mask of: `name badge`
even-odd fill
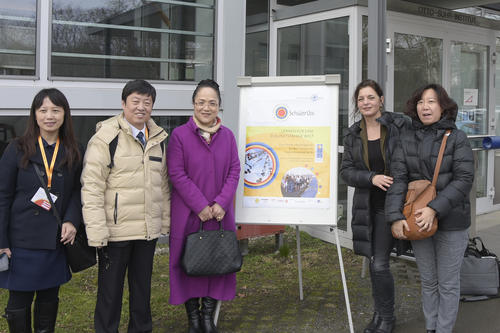
[[[46,195],[45,190],[41,187],[40,187],[32,198],[31,201],[42,208],[48,211],[51,209],[51,205]],[[53,202],[55,202],[56,201],[58,197],[54,194],[50,193]]]

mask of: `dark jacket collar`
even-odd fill
[[[430,130],[439,130],[456,129],[456,125],[454,120],[451,120],[442,118],[437,122],[430,125],[425,126],[419,119],[413,119],[412,123],[413,127],[417,130],[421,130],[425,131]]]
[[[376,120],[386,127],[389,127],[390,124],[393,124],[399,128],[402,128],[411,125],[411,119],[407,116],[400,113],[391,112],[383,111],[381,116]],[[362,128],[361,124],[362,120],[361,119],[348,128],[348,133],[356,134],[360,132]]]

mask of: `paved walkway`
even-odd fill
[[[483,301],[473,302],[461,302],[454,333],[500,333],[500,298]],[[397,326],[395,333],[421,333],[425,332],[425,322],[422,314],[417,318]]]
[[[461,302],[454,333],[500,333],[500,298],[483,301],[473,302]],[[476,220],[477,226],[477,233],[483,240],[487,248],[494,253],[500,256],[500,211],[496,211],[488,214],[479,215]],[[421,310],[417,317],[405,323],[398,325],[395,333],[417,333],[425,332],[425,322]]]

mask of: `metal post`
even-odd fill
[[[378,82],[383,89],[385,87],[386,79],[386,7],[387,9],[386,0],[370,0],[368,3],[368,78],[372,79]]]
[[[350,333],[354,333],[354,330],[350,305],[346,280],[343,262],[342,255],[338,233],[338,228],[336,225],[334,228],[335,238],[335,242],[337,247],[339,262],[341,273],[342,280],[344,293],[347,312],[350,331]]]
[[[298,266],[299,286],[299,297],[302,302],[303,299],[303,293],[302,274],[301,254],[300,243],[300,232],[299,227],[300,226],[296,225],[296,232],[297,252]]]
[[[216,327],[217,325],[218,319],[220,311],[221,303],[221,301],[219,300],[217,300],[216,309],[215,308],[214,319],[214,323]]]
[[[364,278],[366,277],[366,273],[368,269],[369,265],[368,259],[367,257],[363,257],[362,266],[361,277]]]
[[[471,225],[469,229],[469,237],[472,238],[477,236],[476,213],[477,188],[477,184],[478,160],[478,155],[481,150],[480,148],[473,149],[474,165],[474,178],[470,192],[469,196],[470,204]]]

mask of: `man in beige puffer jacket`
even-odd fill
[[[130,296],[130,315],[128,332],[152,332],[152,323],[150,307],[151,279],[156,242],[159,236],[169,232],[170,212],[170,196],[167,179],[164,141],[168,135],[164,129],[156,125],[150,118],[156,95],[154,87],[144,80],[135,80],[127,83],[122,92],[122,103],[123,113],[98,124],[96,133],[88,143],[81,180],[83,213],[89,245],[98,247],[99,265],[97,301],[95,310],[94,323],[96,333],[117,332],[120,320],[124,279],[127,268]],[[110,145],[117,147],[113,155]]]

